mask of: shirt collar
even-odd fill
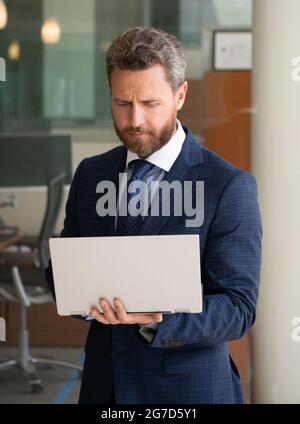
[[[162,147],[158,150],[153,153],[146,158],[147,161],[164,170],[168,172],[179,155],[182,148],[183,143],[185,139],[186,135],[179,120],[176,120],[177,126],[176,132],[168,142]],[[127,150],[126,168],[130,162],[136,159],[140,159],[137,154]]]

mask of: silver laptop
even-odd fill
[[[151,313],[155,312],[172,313],[184,312],[193,313],[198,313],[202,311],[202,300],[199,239],[199,235],[161,235],[157,236],[125,236],[77,238],[50,238],[50,247],[58,313],[60,315],[88,315],[91,308],[95,307],[102,312],[98,302],[101,297],[105,297],[113,307],[113,300],[116,296],[123,302],[128,312],[140,312]]]

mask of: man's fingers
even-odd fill
[[[131,315],[133,314],[127,314],[127,312],[122,302],[118,299],[114,299],[114,304],[117,316],[118,320],[119,318],[120,323],[128,323],[132,322],[132,318]]]
[[[127,313],[124,304],[118,299],[114,299],[114,304],[115,312],[109,302],[105,299],[100,299],[99,303],[104,313],[101,313],[95,309],[92,310],[90,314],[95,317],[96,320],[104,324],[136,324],[134,323],[143,324],[149,324],[152,322],[160,323],[163,319],[162,313],[145,314],[141,313]]]
[[[108,301],[104,300],[105,299],[100,299],[100,305],[103,311],[104,318],[110,323],[113,324],[119,324],[120,322],[118,318]]]
[[[89,315],[93,316],[97,321],[107,325],[108,324],[110,324],[105,318],[102,313],[101,313],[95,309],[91,310],[91,311]]]

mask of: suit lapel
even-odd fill
[[[121,152],[119,149],[113,157],[111,161],[108,162],[103,174],[106,180],[111,181],[114,185],[116,189],[116,200],[118,199],[119,185],[119,174],[123,172],[125,168],[127,155],[127,150],[125,146],[121,146]],[[115,216],[110,216],[108,215],[100,219],[100,232],[102,236],[113,236],[115,233]]]

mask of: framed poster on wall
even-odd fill
[[[215,30],[213,38],[213,68],[216,70],[250,70],[252,67],[252,32],[247,30]]]

